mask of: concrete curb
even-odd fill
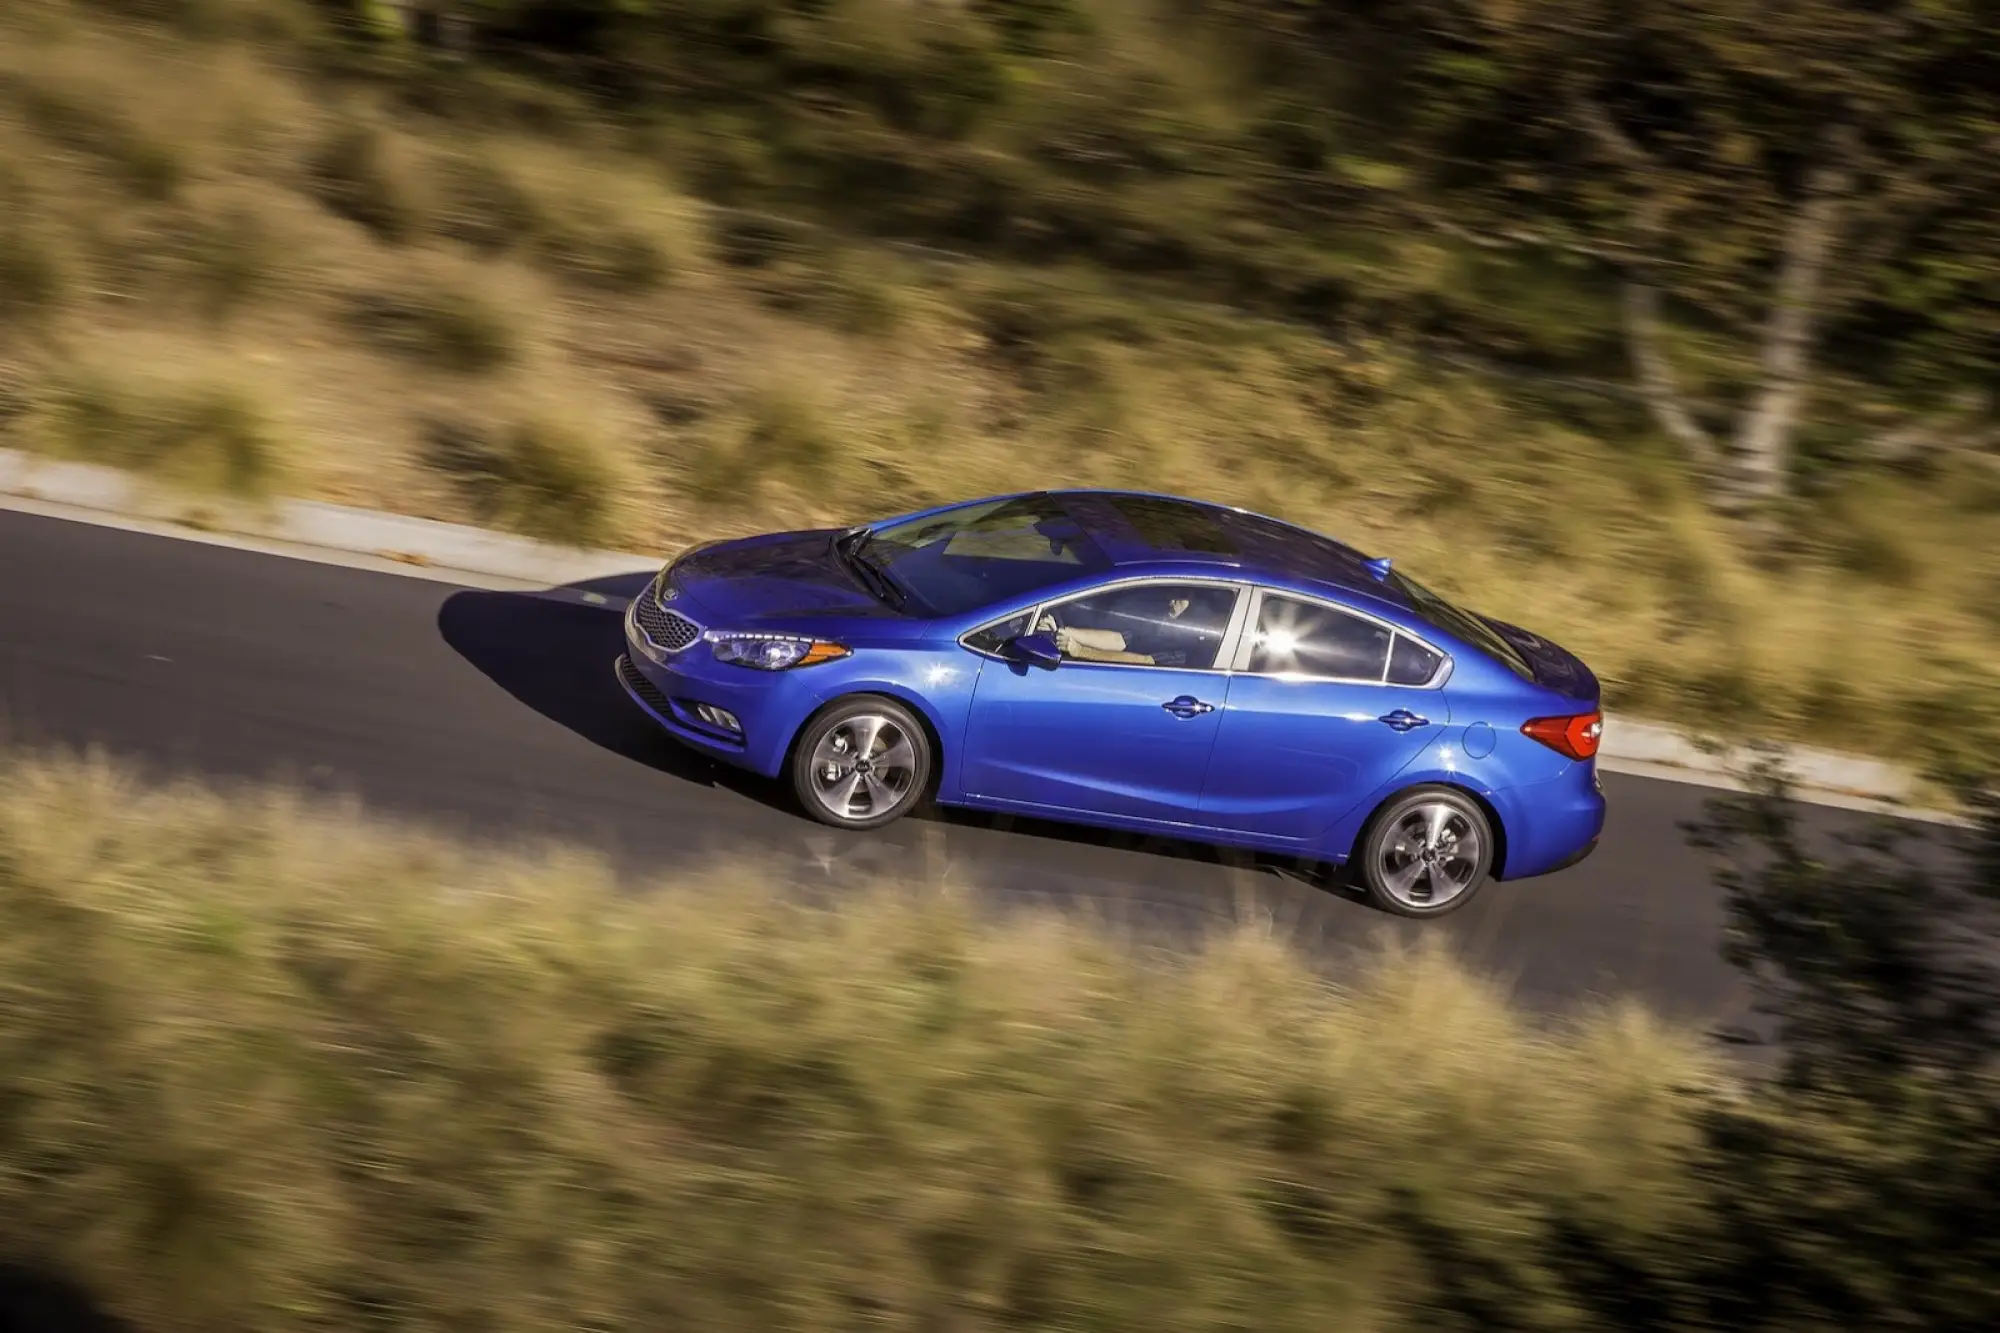
[[[153,487],[122,471],[0,449],[0,508],[40,512],[231,545],[249,547],[448,581],[546,588],[653,571],[663,554],[572,549],[485,529],[315,501],[280,500],[261,507],[196,500]],[[1758,746],[1718,749],[1674,728],[1623,717],[1607,717],[1599,763],[1607,770],[1737,789],[1757,756]],[[1779,760],[1801,796],[1825,804],[1951,820],[1950,816],[1910,809],[1922,788],[1915,772],[1863,756],[1799,747],[1775,747],[1768,752]]]
[[[117,516],[151,527],[169,527],[188,538],[235,537],[390,562],[445,577],[459,573],[550,587],[658,568],[659,554],[574,549],[485,529],[315,501],[281,500],[262,506],[198,499],[149,485],[132,474],[105,467],[42,458],[18,451],[0,449],[0,497]]]

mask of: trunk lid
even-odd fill
[[[1478,619],[1493,630],[1529,669],[1536,684],[1590,707],[1596,707],[1601,701],[1601,683],[1582,660],[1559,645],[1520,627],[1481,614]]]

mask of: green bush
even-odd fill
[[[187,486],[243,498],[261,498],[270,494],[289,466],[289,446],[256,403],[230,386],[120,380],[88,373],[69,380],[53,397],[48,436],[58,451],[83,460],[127,468]]]
[[[531,243],[548,224],[541,201],[498,163],[473,153],[448,156],[438,164],[442,198],[430,223],[440,234],[487,252],[507,252]]]
[[[539,256],[550,271],[583,287],[615,292],[642,293],[658,290],[673,277],[673,265],[659,240],[637,228],[612,223],[571,222],[552,226],[541,239]]]
[[[232,207],[213,215],[191,218],[178,237],[178,260],[187,297],[203,318],[216,323],[225,322],[250,305],[272,294],[279,287],[288,263],[282,244],[263,215],[245,207]]]
[[[175,196],[185,182],[187,170],[176,148],[134,124],[115,106],[107,104],[97,90],[74,90],[36,83],[21,83],[15,90],[28,123],[47,141],[100,162],[110,169],[116,184],[143,199],[162,202]]]
[[[483,520],[532,537],[584,546],[606,537],[624,479],[600,443],[574,430],[531,419],[497,435],[464,423],[441,421],[429,423],[424,443],[426,460],[459,487]]]
[[[61,250],[37,229],[0,214],[0,336],[13,327],[40,325],[72,296],[74,284],[70,266]]]
[[[453,373],[472,375],[492,373],[516,360],[520,352],[518,336],[506,313],[471,292],[444,285],[432,285],[407,290],[360,293],[352,298],[348,317],[356,329],[377,347]]]
[[[308,162],[308,176],[315,196],[328,211],[359,225],[383,241],[402,244],[415,236],[425,210],[416,186],[404,165],[394,156],[385,133],[371,125],[350,122],[329,135]]]

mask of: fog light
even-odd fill
[[[707,704],[697,703],[692,706],[697,717],[705,723],[723,730],[740,733],[741,727],[735,715],[727,711]]]

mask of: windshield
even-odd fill
[[[1408,597],[1414,611],[1429,624],[1474,644],[1494,656],[1523,679],[1534,680],[1532,668],[1513,647],[1485,622],[1424,587],[1393,568],[1384,581]]]
[[[952,616],[1109,567],[1109,562],[1053,497],[1035,495],[963,506],[941,513],[857,534],[844,542],[847,555],[882,573],[932,616]]]

